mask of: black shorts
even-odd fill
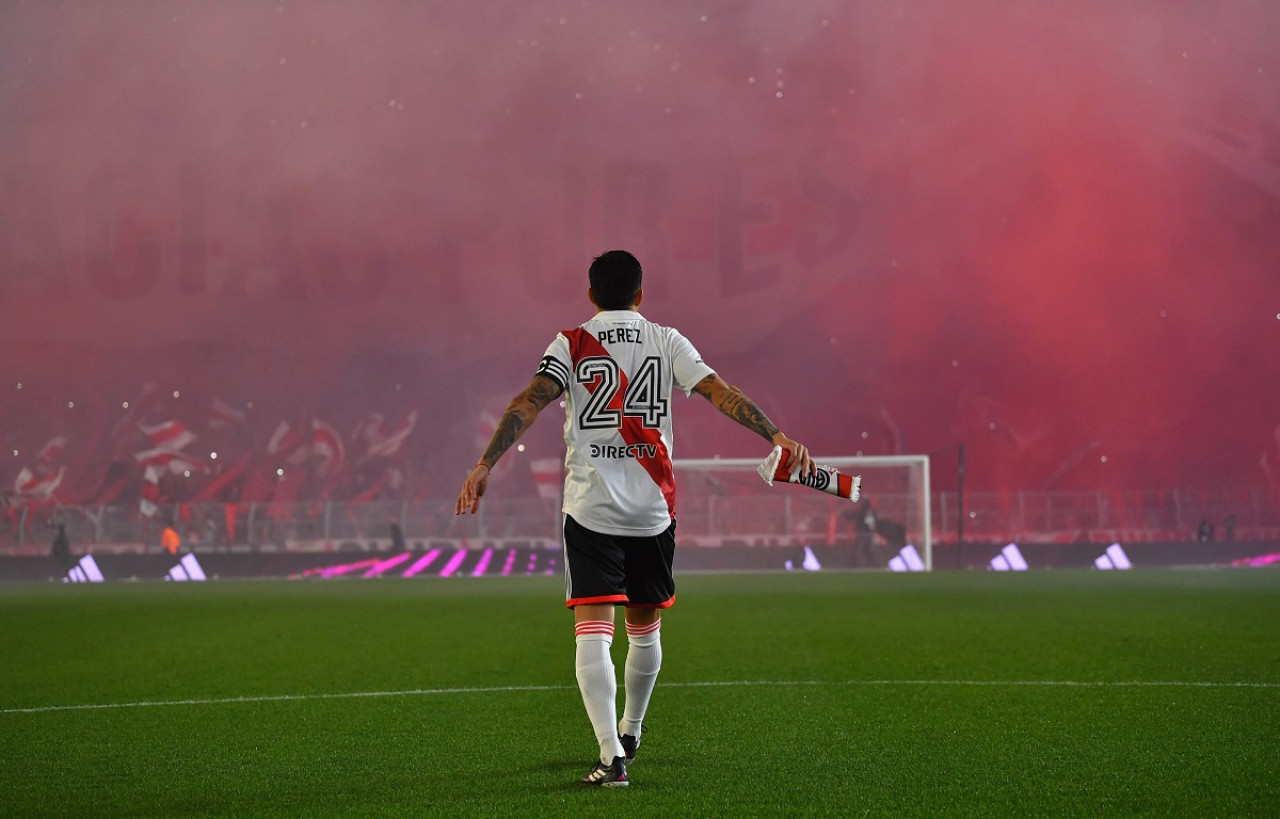
[[[585,528],[567,514],[564,520],[564,542],[567,606],[571,608],[584,604],[622,604],[630,607],[662,609],[671,606],[675,600],[675,586],[672,571],[675,543],[675,521],[665,530],[657,535],[640,537],[603,534]]]

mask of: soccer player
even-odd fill
[[[671,397],[674,387],[704,396],[723,413],[785,451],[791,462],[810,475],[814,468],[806,447],[783,434],[750,398],[720,378],[677,330],[648,321],[637,311],[643,299],[641,264],[631,253],[614,249],[594,259],[590,267],[588,296],[597,312],[579,328],[560,332],[547,349],[529,385],[510,402],[480,460],[463,483],[454,514],[476,513],[493,467],[551,401],[565,394],[566,475],[563,498],[567,606],[575,613],[576,674],[582,698],[600,747],[600,760],[581,781],[593,785],[616,788],[628,785],[626,764],[633,762],[641,740],[642,724],[661,663],[660,614],[676,600],[672,568],[676,522],[672,451]],[[628,647],[624,672],[624,709],[617,722],[617,682],[610,652],[614,631],[614,609],[624,605]]]

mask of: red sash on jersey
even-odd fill
[[[627,391],[628,375],[619,367],[620,386],[607,408],[619,411],[622,418],[622,425],[619,432],[626,444],[647,444],[656,447],[657,457],[641,455],[635,458],[658,486],[666,502],[671,517],[675,518],[675,483],[672,463],[659,429],[645,428],[639,418],[622,414],[623,398]],[[580,327],[562,332],[569,341],[571,359],[574,369],[583,358],[595,356],[611,357],[608,351],[590,331]],[[585,385],[588,392],[593,394],[601,382],[597,380]]]

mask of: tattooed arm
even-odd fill
[[[511,400],[499,422],[484,453],[465,481],[455,506],[455,515],[477,512],[480,497],[485,493],[490,471],[500,458],[534,422],[541,410],[562,393],[560,386],[549,377],[538,373],[523,391]]]
[[[702,380],[694,387],[694,391],[708,399],[719,411],[777,446],[781,446],[788,454],[787,463],[793,464],[798,462],[802,471],[812,474],[814,466],[806,447],[783,434],[754,401],[733,386],[724,381],[719,375],[713,373]]]

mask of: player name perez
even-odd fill
[[[656,458],[658,454],[658,445],[645,443],[647,444],[633,444],[622,446],[591,444],[589,448],[590,457],[595,458],[621,459],[634,458]]]
[[[597,335],[598,339],[602,344],[627,343],[639,344],[643,342],[640,328],[622,327],[598,331]]]

